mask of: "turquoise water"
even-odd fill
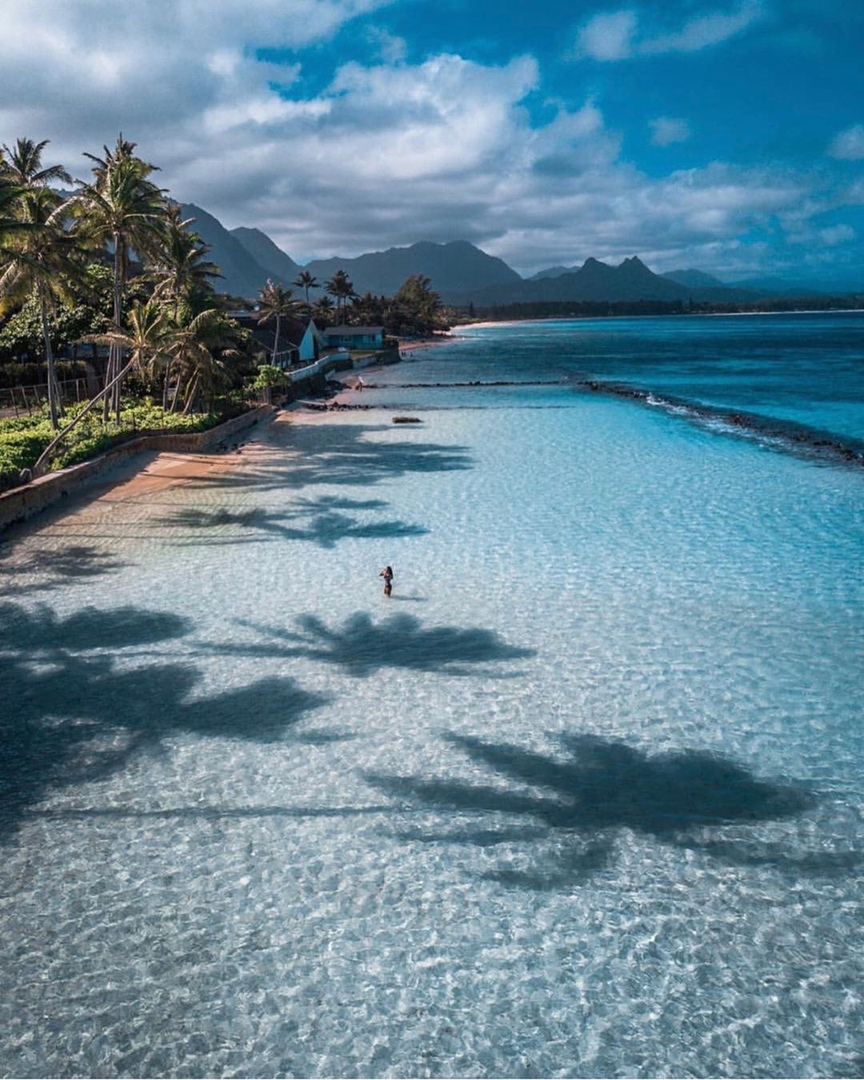
[[[864,937],[861,933],[864,470],[805,446],[722,427],[701,405],[772,413],[768,392],[748,390],[747,335],[731,319],[692,323],[729,328],[723,364],[702,381],[724,390],[702,402],[689,376],[693,341],[682,333],[681,360],[645,374],[651,335],[669,351],[671,321],[559,324],[467,330],[464,339],[366,377],[361,409],[301,424],[283,416],[243,449],[238,470],[129,498],[122,485],[8,535],[0,552],[4,716],[0,946],[0,1073],[9,1076],[855,1076],[864,1065],[860,1019]],[[850,375],[821,410],[789,393],[780,417],[855,444],[855,360],[854,320],[812,317]],[[584,375],[675,397],[676,409],[579,388]],[[606,361],[604,330],[630,337],[641,362]],[[806,365],[791,331],[786,342],[802,387]],[[385,600],[377,570],[394,566],[394,597]],[[572,334],[593,334],[603,347],[575,350]],[[408,408],[422,423],[393,425]]]

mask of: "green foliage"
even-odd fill
[[[23,387],[44,386],[46,379],[46,370],[44,362],[34,362],[6,364],[0,363],[0,388],[12,388]],[[74,361],[60,361],[56,363],[57,376],[62,381],[85,379],[87,374],[86,365],[82,359]],[[8,395],[4,395],[4,400],[8,401]]]
[[[271,387],[287,386],[288,381],[286,373],[281,369],[275,366],[268,364],[263,364],[259,366],[254,382],[252,385],[255,390],[265,390]]]
[[[134,437],[149,434],[185,433],[203,431],[242,411],[246,405],[236,400],[217,412],[186,415],[166,412],[152,402],[124,403],[119,424],[114,421],[103,423],[100,415],[92,413],[85,417],[70,437],[71,441],[52,462],[52,468],[57,469],[89,459]],[[0,420],[0,473],[16,474],[33,465],[55,434],[46,411],[41,416],[23,417]],[[72,417],[84,406],[73,406],[66,411]]]
[[[0,422],[0,473],[18,473],[21,469],[31,466],[44,448],[50,441],[54,433],[47,414],[41,418],[19,418]]]

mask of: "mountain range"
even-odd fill
[[[323,294],[323,283],[340,269],[346,272],[358,294],[393,295],[411,274],[424,274],[445,303],[464,306],[486,307],[503,304],[572,301],[670,301],[747,302],[772,297],[812,296],[858,292],[862,288],[846,283],[827,283],[821,286],[777,279],[758,279],[729,283],[693,268],[656,275],[635,255],[615,267],[590,257],[580,267],[553,266],[525,280],[502,260],[489,255],[465,240],[441,244],[424,241],[402,248],[392,248],[351,258],[333,257],[299,265],[260,229],[243,227],[228,230],[208,212],[190,203],[180,207],[184,218],[194,220],[192,227],[211,248],[208,258],[220,267],[222,277],[215,283],[217,291],[252,301],[269,278],[290,289],[303,270],[314,276],[322,286],[309,291],[312,298]]]

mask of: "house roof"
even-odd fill
[[[368,336],[383,333],[385,327],[381,326],[337,326],[328,328],[321,332],[327,336]]]

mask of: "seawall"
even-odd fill
[[[65,497],[77,492],[105,471],[134,456],[153,452],[204,453],[254,425],[275,415],[276,407],[269,405],[263,405],[213,428],[201,432],[143,436],[129,441],[85,462],[47,474],[26,484],[0,494],[0,531],[14,523],[26,520]]]

